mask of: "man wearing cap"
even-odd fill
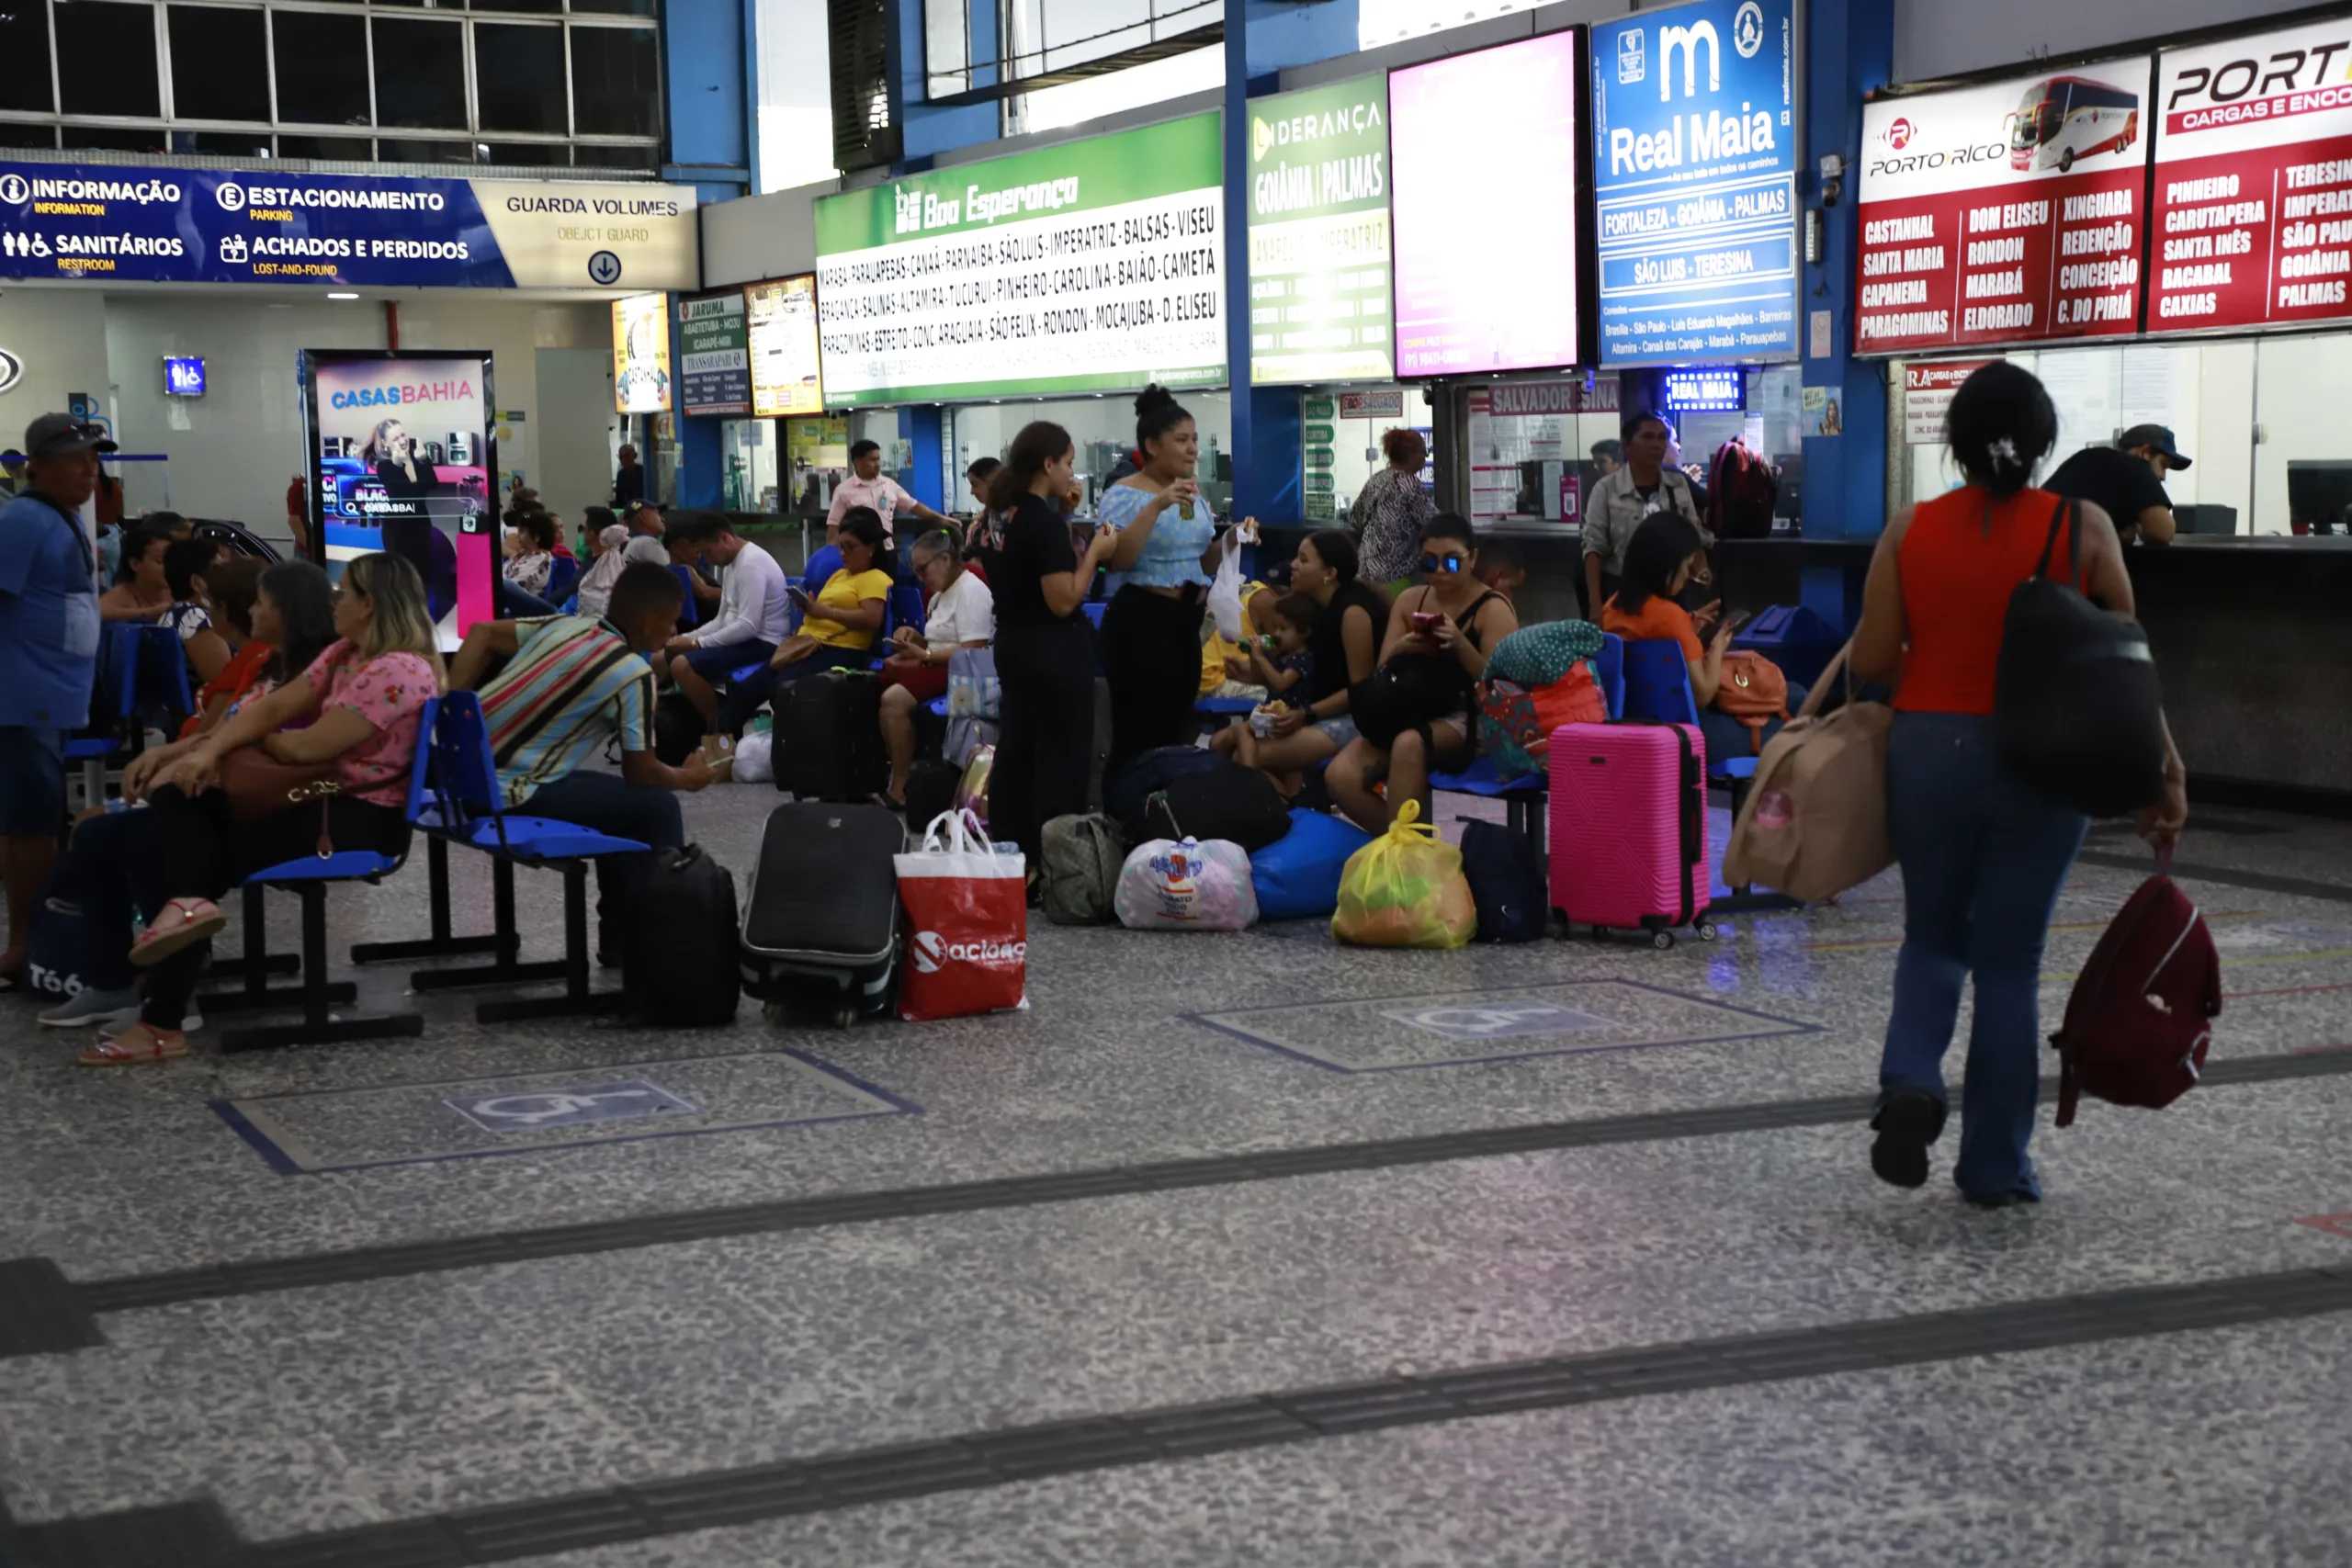
[[[2066,460],[2044,482],[2047,489],[2062,496],[2095,502],[2107,512],[2123,542],[2170,543],[2177,528],[2171,503],[2162,481],[2167,472],[2189,468],[2191,460],[2177,451],[2172,430],[2157,424],[2140,424],[2124,431],[2113,446],[2088,446]]]
[[[117,449],[100,426],[53,412],[34,420],[25,434],[26,476],[21,492],[0,508],[0,874],[4,874],[8,914],[7,945],[0,953],[0,989],[22,989],[27,942],[40,889],[54,861],[66,810],[62,746],[66,734],[87,723],[100,635],[96,563],[93,545],[78,514],[95,493],[100,474],[98,455]]]

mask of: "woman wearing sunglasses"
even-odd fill
[[[1406,800],[1420,800],[1427,818],[1430,774],[1465,762],[1473,747],[1473,687],[1487,667],[1487,651],[1520,625],[1509,598],[1487,589],[1476,576],[1476,535],[1467,521],[1449,513],[1433,519],[1422,532],[1418,564],[1423,583],[1399,594],[1391,611],[1376,670],[1351,696],[1358,734],[1340,751],[1325,775],[1331,795],[1358,825],[1374,833],[1384,831]],[[1374,791],[1385,779],[1385,797]]]

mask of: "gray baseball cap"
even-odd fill
[[[118,450],[117,444],[107,437],[104,426],[78,420],[67,413],[53,412],[37,417],[25,430],[24,451],[34,458],[89,452],[112,453]]]

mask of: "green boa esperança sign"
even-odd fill
[[[1250,289],[1252,380],[1260,385],[1392,378],[1387,94],[1385,74],[1375,73],[1331,85],[1250,101]]]
[[[1220,117],[1214,113],[925,174],[819,199],[816,206],[819,320],[823,384],[829,405],[850,406],[1075,391],[1221,385],[1227,378],[1227,301]]]

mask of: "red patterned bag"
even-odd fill
[[[898,1007],[902,1020],[922,1021],[1025,1008],[1026,908],[1024,859],[1016,853],[999,853],[965,812],[950,811],[933,820],[919,849],[894,857],[907,942]]]

